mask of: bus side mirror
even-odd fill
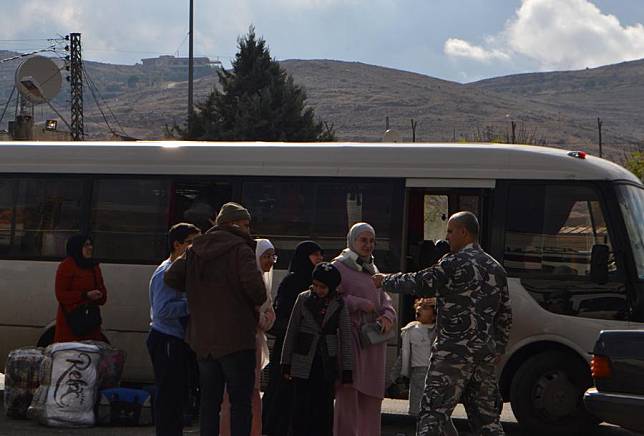
[[[607,245],[597,244],[592,246],[591,259],[590,278],[595,283],[600,284],[604,284],[608,282],[609,247]]]

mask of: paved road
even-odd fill
[[[407,402],[402,400],[385,400],[383,403],[383,429],[382,436],[396,436],[401,433],[410,436],[414,435],[415,426],[413,418],[405,415],[407,408]],[[509,436],[523,436],[523,432],[520,429],[512,412],[510,404],[505,404],[501,418],[505,432]],[[607,424],[602,424],[597,430],[585,436],[637,436],[638,434]],[[459,405],[454,411],[452,417],[460,436],[470,436],[465,412],[463,406]]]
[[[0,417],[0,436],[40,436],[53,435],[104,436],[154,436],[153,427],[127,428],[98,428],[68,430],[70,429],[55,429],[44,427],[29,421],[8,419],[3,412]],[[405,411],[406,405],[404,401],[388,400],[383,404],[383,427],[382,436],[394,436],[403,435],[410,436],[414,434],[414,420],[407,416],[396,412]],[[503,424],[508,436],[523,436],[507,404],[503,414]],[[613,426],[603,425],[589,436],[635,436],[636,434]],[[467,423],[463,409],[459,406],[454,413],[454,421],[461,436],[468,436]],[[198,427],[193,427],[185,430],[184,435],[198,435]]]
[[[47,428],[26,420],[15,420],[7,418],[2,407],[3,413],[0,414],[0,436],[43,436],[55,434],[65,435],[67,434],[83,436],[112,436],[154,436],[153,427],[125,428],[104,428],[78,429],[72,430]],[[415,427],[414,419],[406,415],[407,402],[402,400],[384,400],[383,405],[383,425],[382,436],[413,435]],[[507,436],[523,436],[521,432],[509,404],[506,404],[502,414],[502,420]],[[605,424],[604,424],[589,436],[635,436],[638,434]],[[469,435],[465,413],[462,406],[458,406],[452,416],[461,436]],[[3,403],[4,375],[0,373],[0,403]],[[185,429],[184,434],[189,435],[198,435],[198,427]]]

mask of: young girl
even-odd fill
[[[298,296],[289,321],[281,357],[282,373],[287,380],[295,380],[295,409],[292,417],[290,434],[297,436],[331,436],[333,431],[333,407],[335,383],[338,379],[343,384],[352,383],[352,342],[350,318],[343,299],[336,294],[336,289],[341,281],[341,274],[331,263],[321,263],[316,266],[312,274],[313,280],[311,288]]]
[[[409,408],[409,414],[417,416],[420,409],[420,404],[424,389],[425,379],[428,368],[432,344],[436,336],[435,321],[436,315],[435,310],[436,298],[423,298],[417,300],[414,304],[416,316],[416,321],[411,322],[401,330],[402,342],[402,362],[401,375],[410,379]]]

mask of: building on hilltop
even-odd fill
[[[148,58],[140,59],[144,68],[147,67],[151,68],[158,67],[172,67],[184,69],[184,68],[188,68],[189,58],[185,57],[177,57],[170,55],[164,55],[154,58]],[[222,66],[220,60],[211,60],[207,57],[194,57],[194,64],[195,68],[200,67],[218,68]]]

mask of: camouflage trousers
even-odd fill
[[[505,435],[499,420],[503,404],[495,374],[495,366],[493,362],[472,362],[437,360],[431,360],[425,383],[425,389],[421,402],[421,410],[418,416],[417,427],[417,436],[447,436],[458,435],[451,421],[451,415],[457,403],[462,402],[465,408],[471,430],[474,435],[492,436]]]

